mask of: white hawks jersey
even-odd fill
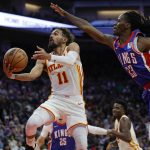
[[[129,142],[126,142],[118,138],[116,138],[119,148],[119,150],[142,150],[139,146],[136,136],[133,126],[132,122],[131,124],[130,132],[131,134],[131,139],[133,139]],[[116,118],[115,123],[115,128],[119,133],[120,131],[120,121],[119,122]],[[121,120],[124,116],[125,117],[129,118],[125,115],[123,115],[120,120]]]
[[[56,63],[52,61],[48,61],[47,59],[46,63],[49,77],[51,81],[51,94],[58,95],[68,95],[66,96],[82,95],[83,93],[83,70],[81,61],[77,60],[76,61],[74,64],[75,65],[68,65],[64,64]],[[64,55],[66,55],[68,53],[65,51]]]

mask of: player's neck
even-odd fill
[[[119,121],[123,115],[119,116],[118,116],[115,118]]]
[[[66,45],[62,45],[62,46],[55,48],[55,54],[58,55],[63,55],[64,51],[65,51]]]
[[[61,125],[65,124],[65,121],[63,120],[57,120],[57,123]]]
[[[131,34],[131,32],[124,32],[126,33],[121,33],[123,34],[119,36],[119,43],[120,45],[124,43],[130,38]]]

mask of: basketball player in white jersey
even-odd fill
[[[37,128],[45,124],[51,123],[55,121],[55,118],[62,114],[66,115],[67,119],[66,123],[67,125],[68,132],[70,132],[74,138],[76,145],[76,150],[87,150],[87,120],[85,112],[83,97],[83,72],[82,65],[80,59],[80,48],[78,44],[73,41],[73,36],[68,30],[63,28],[53,30],[50,36],[48,46],[49,52],[46,52],[43,48],[37,47],[38,51],[35,52],[32,58],[36,60],[36,64],[33,68],[30,73],[13,74],[10,69],[10,65],[6,68],[4,68],[4,72],[5,72],[8,78],[23,81],[31,81],[37,79],[42,73],[46,67],[51,83],[51,96],[42,104],[36,109],[28,120],[26,126],[26,149],[33,150],[35,146],[35,137],[37,130]]]
[[[114,117],[116,118],[115,123],[115,129],[112,129],[108,130],[108,134],[114,134],[112,135],[116,136],[116,140],[114,142],[110,142],[107,147],[107,150],[111,150],[112,147],[114,147],[118,146],[119,148],[119,150],[143,150],[140,147],[136,138],[136,135],[134,130],[133,125],[131,121],[128,116],[126,116],[127,107],[125,103],[122,101],[119,100],[114,103],[112,112]]]

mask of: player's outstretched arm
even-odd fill
[[[69,13],[57,5],[52,3],[51,3],[50,7],[57,13],[66,18],[76,26],[80,28],[80,29],[84,31],[92,37],[92,38],[101,43],[107,45],[112,48],[113,48],[113,44],[114,38],[113,36],[104,34],[91,25],[89,22],[81,18],[75,16]]]
[[[60,63],[66,65],[74,65],[74,64],[79,57],[80,48],[78,44],[75,42],[71,43],[70,43],[67,48],[68,53],[66,54],[68,55],[63,56],[51,55],[51,61],[53,61],[57,63]]]
[[[75,42],[73,42],[69,44],[67,48],[68,53],[66,54],[68,55],[63,56],[51,55],[51,61],[53,61],[57,63],[60,63],[66,65],[74,65],[74,63],[75,63],[78,58],[79,60],[79,55],[80,49],[79,45]]]
[[[22,81],[30,81],[34,80],[39,77],[42,73],[43,72],[44,64],[41,60],[37,60],[36,64],[29,73],[14,74],[12,73],[15,71],[15,67],[13,70],[10,70],[10,65],[8,65],[7,69],[5,66],[4,71],[8,78]]]
[[[95,135],[107,135],[107,130],[106,129],[94,126],[88,125],[88,132]]]
[[[48,59],[49,61],[53,61],[53,62],[62,64],[67,65],[73,65],[75,62],[79,57],[79,53],[80,49],[78,44],[74,42],[73,42],[69,44],[67,48],[68,53],[66,53],[68,54],[64,56],[60,56],[51,54],[45,52],[45,50],[39,47],[38,48],[37,46],[38,50],[37,52],[36,50],[32,58],[36,60],[37,59],[43,60]]]

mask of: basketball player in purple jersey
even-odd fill
[[[40,149],[45,142],[45,141],[49,134],[48,150],[75,150],[75,142],[72,136],[68,135],[66,123],[66,117],[63,115],[61,115],[59,119],[58,119],[52,124],[43,126],[43,128],[39,137],[36,143],[36,147],[35,150],[40,150]],[[94,126],[89,125],[87,126],[88,130],[88,133],[90,133],[94,135],[107,135],[107,131],[108,132],[106,129]]]
[[[147,103],[149,107],[149,118],[150,116],[150,36],[150,20],[135,11],[128,11],[124,13],[119,16],[116,23],[113,28],[113,31],[115,36],[111,35],[104,34],[91,25],[90,23],[83,19],[77,17],[67,12],[57,5],[51,3],[50,7],[56,12],[70,21],[75,25],[84,31],[97,41],[108,46],[113,49],[123,67],[131,77],[134,81],[135,80],[138,85],[142,86],[145,91],[144,91],[142,96],[143,98]]]
[[[39,137],[37,141],[35,150],[40,150],[42,146],[43,145],[44,145],[46,139],[48,136],[48,150],[75,150],[75,142],[73,138],[74,137],[69,136],[67,133],[67,129],[65,116],[61,116],[61,117],[51,124],[46,126],[43,126],[43,128]]]

